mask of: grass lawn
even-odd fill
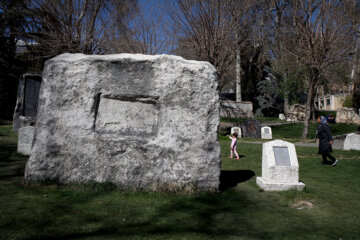
[[[305,141],[301,137],[304,127],[303,123],[289,123],[287,124],[271,126],[273,139],[280,139],[292,142],[296,142]],[[355,124],[350,124],[338,123],[336,124],[329,124],[332,136],[335,136],[355,132],[357,132],[359,126]],[[312,141],[314,139],[316,131],[318,124],[314,122],[309,122],[309,130],[308,141]],[[229,130],[221,129],[220,132],[220,140],[227,140],[226,134],[230,134]],[[243,138],[239,141],[261,142],[265,142],[266,140],[261,139],[247,138]]]
[[[355,151],[335,151],[334,154],[340,161],[336,167],[322,165],[315,148],[297,147],[300,169],[300,178],[306,185],[305,191],[267,192],[262,191],[256,186],[255,177],[261,175],[261,145],[241,143],[237,147],[242,157],[240,161],[227,159],[230,140],[222,139],[220,143],[223,150],[222,175],[222,187],[224,191],[220,193],[203,193],[189,195],[145,192],[136,193],[117,190],[102,185],[86,186],[65,186],[47,185],[27,186],[22,184],[24,168],[27,158],[16,154],[16,136],[10,130],[10,124],[0,124],[0,239],[161,239],[345,239],[360,239],[360,153]],[[313,207],[309,209],[301,205],[302,201]]]
[[[276,126],[272,126],[273,139],[284,139],[296,141],[301,141],[301,137],[303,129],[303,123],[291,123],[293,124],[280,125]],[[332,136],[335,136],[358,131],[358,125],[354,124],[350,124],[339,123],[335,124],[329,124]],[[308,139],[314,139],[315,137],[316,130],[318,125],[317,123],[309,123],[309,132]]]
[[[281,120],[277,117],[259,117],[255,119],[262,123],[263,122],[279,122],[286,123],[286,121],[285,120]],[[233,123],[241,122],[245,120],[247,120],[250,118],[229,118],[221,117],[221,122],[235,122]]]

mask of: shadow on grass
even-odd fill
[[[235,187],[236,187],[238,183],[247,181],[248,180],[255,176],[255,172],[250,170],[223,170],[221,171],[220,180],[220,187],[219,187],[222,192],[230,188]]]

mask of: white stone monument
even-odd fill
[[[272,139],[272,129],[270,127],[266,126],[265,126],[261,128],[261,138],[264,139]]]
[[[359,150],[360,152],[360,135],[358,134],[352,133],[347,135],[345,140],[344,143],[344,150]]]
[[[279,119],[282,120],[286,120],[286,118],[284,114],[279,114]]]
[[[299,168],[297,156],[294,144],[285,141],[279,140],[274,140],[274,141],[263,143],[262,156],[262,177],[257,177],[256,181],[259,186],[266,191],[281,191],[293,189],[301,190],[305,187],[305,183],[299,182]]]
[[[31,149],[32,146],[34,141],[35,127],[31,126],[26,126],[28,127],[25,127],[18,129],[18,143],[17,152],[24,155],[30,155]]]
[[[237,127],[232,127],[231,130],[231,136],[233,133],[237,133],[238,134],[238,138],[241,138],[242,132],[241,133],[241,128]]]

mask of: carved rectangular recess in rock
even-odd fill
[[[275,147],[275,146],[273,147],[275,158],[275,162],[277,166],[291,166],[290,157],[289,152],[287,147]]]
[[[152,97],[122,96],[102,96],[100,100],[97,113],[95,125],[95,131],[99,133],[112,134],[116,134],[128,136],[155,136],[158,128],[158,121],[159,109],[156,98]]]

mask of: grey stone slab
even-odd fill
[[[241,126],[243,137],[256,138],[261,138],[261,129],[260,122],[257,120],[246,120],[241,123]]]
[[[360,134],[352,133],[347,135],[345,140],[344,143],[344,150],[356,150],[360,151]]]
[[[93,56],[78,54],[63,54],[46,62],[43,74],[43,80],[40,92],[36,129],[36,137],[31,155],[26,166],[25,175],[26,181],[31,182],[48,179],[66,183],[91,182],[110,182],[125,188],[159,190],[177,190],[186,191],[195,190],[218,191],[221,159],[217,133],[220,121],[219,112],[219,96],[217,90],[216,69],[208,62],[189,61],[179,57],[166,55],[152,56],[137,54],[128,54]]]
[[[34,141],[35,129],[35,127],[31,126],[27,126],[29,127],[24,127],[19,129],[18,132],[18,141],[17,152],[24,155],[30,155],[32,146]]]
[[[232,127],[231,130],[231,134],[236,133],[238,134],[238,138],[241,138],[242,135],[241,128],[237,127]]]
[[[266,126],[265,126],[261,128],[261,138],[264,139],[272,139],[272,131],[270,127]]]
[[[13,123],[13,128],[15,132],[20,128],[28,126],[32,126],[35,125],[37,112],[38,101],[41,84],[42,78],[39,74],[26,73],[20,77],[19,82],[17,96],[17,100],[14,112]]]
[[[36,118],[37,108],[38,104],[38,100],[41,82],[38,78],[31,76],[25,78],[25,84],[24,105],[24,116]]]

